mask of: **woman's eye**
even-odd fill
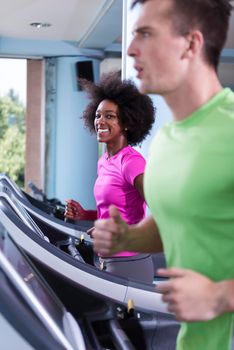
[[[100,119],[102,117],[106,119],[111,119],[116,117],[116,116],[111,114],[107,114],[102,116],[102,115],[97,114],[95,117],[95,119]]]

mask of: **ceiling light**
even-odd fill
[[[41,22],[34,22],[30,23],[30,26],[37,28],[46,28],[52,26],[50,23],[44,22],[45,23]]]

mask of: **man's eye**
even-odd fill
[[[144,38],[151,36],[150,35],[150,33],[148,32],[141,32],[141,36]]]

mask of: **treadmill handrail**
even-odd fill
[[[92,238],[84,231],[77,229],[75,225],[74,224],[74,228],[71,228],[67,226],[65,226],[61,224],[51,220],[51,218],[47,218],[48,214],[45,213],[41,214],[42,211],[39,209],[37,208],[33,209],[30,207],[32,206],[27,203],[23,201],[22,204],[26,210],[39,219],[44,221],[49,225],[54,227],[64,233],[75,238],[81,239],[81,236],[84,236],[85,241],[87,241],[92,242]]]
[[[70,225],[56,218],[52,219],[49,215],[38,208],[33,206],[30,202],[22,192],[17,186],[8,176],[4,174],[0,174],[0,183],[1,185],[1,180],[5,181],[7,184],[3,184],[9,189],[14,192],[13,193],[14,197],[19,201],[26,210],[27,211],[38,218],[40,220],[41,220],[45,221],[48,225],[52,226],[66,234],[75,238],[81,239],[81,235],[84,237],[85,241],[92,243],[92,238],[84,231],[80,230],[76,224],[70,224]]]
[[[24,215],[22,215],[22,213],[18,208],[17,206],[12,199],[12,198],[7,195],[7,193],[0,191],[0,197],[4,197],[13,208],[22,221],[28,226],[32,225],[34,230],[35,228],[37,232],[41,237],[41,238],[46,239],[44,234],[31,218],[28,214],[24,207],[23,206],[23,210],[25,210]],[[27,219],[25,217],[26,215]],[[29,222],[27,220],[28,218]],[[22,207],[21,208],[22,210]]]
[[[22,192],[17,186],[6,174],[2,173],[0,175],[0,181],[3,180],[5,180],[16,192],[20,197],[25,198]]]

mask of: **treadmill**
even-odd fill
[[[14,195],[10,196],[8,191],[0,193],[0,221],[8,231],[11,238],[22,250],[33,263],[61,300],[67,309],[71,311],[75,317],[79,317],[79,312],[87,312],[92,315],[91,317],[94,323],[100,328],[100,300],[104,300],[107,303],[112,303],[111,311],[106,312],[106,307],[101,307],[104,311],[101,312],[104,319],[108,318],[106,314],[122,320],[126,326],[126,312],[130,300],[133,303],[139,326],[147,336],[142,337],[147,344],[139,348],[156,349],[159,345],[161,350],[174,349],[176,336],[179,328],[179,324],[167,310],[166,305],[162,303],[160,294],[156,293],[153,285],[142,283],[129,279],[122,278],[97,269],[97,268],[85,262],[82,256],[75,257],[70,255],[62,250],[57,245],[53,245],[28,214],[25,209],[17,200]],[[137,330],[132,338],[141,333]],[[82,298],[77,297],[78,291]],[[109,318],[107,327],[109,330]]]
[[[14,181],[11,180],[8,176],[4,174],[0,174],[0,190],[10,193],[15,196],[15,197],[33,218],[42,229],[48,227],[48,226],[64,233],[72,237],[80,239],[81,235],[84,240],[88,242],[92,242],[90,236],[86,234],[86,231],[93,226],[93,222],[84,220],[78,221],[76,223],[66,222],[59,219],[55,217],[50,213],[37,206],[32,204],[32,202],[28,199],[28,195],[19,188]]]
[[[1,334],[0,347],[5,350],[15,348],[18,350],[37,349],[50,350],[54,349],[63,350],[83,350],[87,349],[87,341],[85,341],[80,326],[73,316],[67,310],[46,282],[28,259],[23,252],[12,239],[4,226],[0,222],[0,279],[1,283],[0,294],[0,319],[1,329],[5,331]]]
[[[78,310],[75,317],[67,309],[34,265],[28,258],[20,247],[14,241],[11,237],[8,230],[0,222],[0,279],[1,283],[0,294],[0,321],[1,329],[5,332],[1,334],[0,343],[1,349],[8,350],[15,348],[18,350],[30,350],[34,349],[41,350],[94,350],[111,349],[130,350],[139,348],[137,344],[136,348],[122,327],[118,315],[113,311],[118,307],[99,299],[97,305],[95,312],[89,312],[88,307]],[[132,322],[131,329],[140,330],[141,334],[137,336],[140,346],[147,346],[144,340],[142,331],[137,321],[132,318]],[[82,294],[77,290],[76,298],[81,298],[84,303]]]
[[[89,235],[85,232],[94,225],[92,221],[76,221],[75,223],[67,222],[61,220],[48,213],[47,211],[32,204],[33,202],[28,200],[28,196],[5,174],[0,174],[0,188],[4,187],[9,189],[21,203],[33,219],[41,229],[42,231],[51,233],[51,239],[54,240],[57,236],[61,242],[64,238],[64,247],[71,242],[76,244],[80,241],[85,244],[79,246],[79,250],[85,254],[87,258],[86,262],[92,263],[93,256],[92,245],[92,240]],[[154,263],[155,269],[167,266],[166,265],[165,260],[164,253],[157,253],[151,255]],[[157,276],[156,277],[157,281],[162,279]],[[66,242],[67,237],[69,237],[69,241]],[[69,236],[63,236],[64,233]]]

